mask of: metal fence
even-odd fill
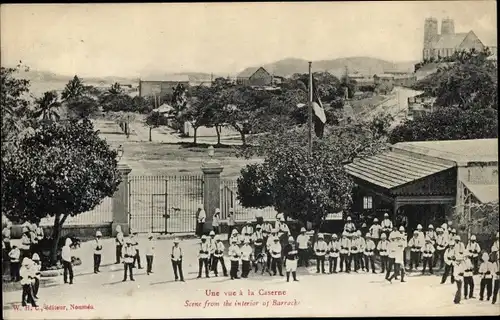
[[[184,175],[180,176],[129,176],[129,219],[130,227],[132,232],[162,232],[166,233],[187,232],[194,232],[196,225],[196,212],[198,205],[203,203],[203,176]]]
[[[237,199],[237,180],[221,180],[220,204],[221,214],[221,220],[227,219],[230,208],[234,209],[235,216],[235,220],[253,220],[255,216],[256,209],[243,207]],[[266,220],[271,219],[275,219],[277,212],[273,207],[267,207],[260,210],[264,219]]]
[[[82,225],[95,224],[108,223],[112,222],[113,218],[112,208],[112,197],[105,197],[103,201],[92,210],[79,214],[76,216],[67,218],[64,224],[65,226],[72,225]],[[54,223],[54,217],[41,218],[40,225],[45,226],[52,226]]]

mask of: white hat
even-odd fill
[[[97,231],[96,233],[96,237],[101,237],[102,235],[101,231]]]
[[[381,238],[386,239],[387,237],[385,233],[382,233],[381,236]]]
[[[232,232],[233,236],[235,234],[238,234],[238,230],[237,229],[233,229]]]
[[[34,253],[32,257],[32,260],[35,261],[39,261],[40,259],[38,254],[36,253]]]
[[[374,218],[373,222],[376,223],[374,222],[379,222],[378,218]]]
[[[333,233],[335,234],[332,234],[332,238],[338,238],[337,234]]]
[[[306,230],[303,226],[300,230],[300,232],[306,232]]]
[[[324,237],[325,236],[321,233],[318,234],[318,239],[323,239]]]
[[[206,240],[207,238],[207,236],[206,235],[202,235],[201,238],[201,240]]]
[[[215,213],[220,213],[221,212],[220,208],[216,208],[215,211]]]
[[[437,227],[436,230],[436,232],[441,232],[444,230],[440,227]]]
[[[25,233],[29,231],[27,227],[23,227],[22,229],[22,233]]]
[[[427,227],[430,229],[434,229],[433,225],[431,224]]]
[[[370,233],[366,233],[365,237],[368,238],[372,237],[371,236]]]
[[[448,228],[447,227],[447,224],[445,223],[443,223],[441,227],[444,229]]]
[[[252,223],[251,220],[246,220],[248,221],[245,223],[250,224]]]
[[[289,236],[288,240],[289,242],[293,242],[294,240],[293,236]]]
[[[121,226],[119,225],[117,225],[115,230],[117,231],[115,232],[122,232]]]
[[[403,226],[400,226],[399,230],[400,232],[404,232],[404,230],[405,230]]]
[[[198,207],[198,209],[204,209],[204,205],[203,204],[199,204]]]
[[[476,236],[474,235],[471,236],[471,241],[475,241],[476,240]]]
[[[362,228],[367,227],[366,223],[363,223],[362,226]]]
[[[262,228],[260,224],[257,224],[256,227],[256,229],[261,229]]]
[[[451,231],[451,233],[456,233],[456,229],[453,228]]]
[[[389,217],[389,214],[388,213],[384,213],[384,217]]]
[[[418,235],[419,233],[419,231],[415,230],[414,233],[414,235]]]
[[[280,221],[282,222],[286,220],[285,219],[282,215],[282,217],[280,217]]]
[[[456,235],[454,238],[455,241],[460,241],[461,239],[459,235]]]
[[[181,241],[177,238],[176,238],[172,241],[175,243],[179,243]]]
[[[422,229],[422,225],[420,224],[418,224],[417,227],[418,230]]]
[[[356,233],[357,236],[361,236],[362,234],[360,230],[357,230]]]
[[[210,231],[209,235],[211,236],[215,236],[215,232],[213,231],[214,230]]]
[[[231,238],[231,243],[237,243],[237,239],[235,238]]]
[[[24,257],[22,261],[22,265],[25,266],[30,265],[32,261],[28,257]]]
[[[352,219],[349,215],[347,218],[347,221],[351,221]]]
[[[70,246],[72,244],[72,240],[68,237],[67,239],[66,237],[65,244],[66,246]]]

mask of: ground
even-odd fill
[[[135,282],[122,282],[123,266],[114,264],[113,239],[106,239],[104,245],[102,272],[96,275],[92,273],[92,253],[89,243],[84,243],[78,252],[84,263],[75,270],[74,285],[62,284],[62,276],[45,282],[39,293],[39,310],[14,310],[20,304],[21,292],[4,289],[3,306],[4,317],[11,319],[33,319],[37,318],[56,319],[83,318],[148,318],[229,317],[334,316],[392,316],[417,315],[500,315],[500,305],[468,299],[457,306],[452,302],[456,286],[451,284],[439,285],[439,276],[408,276],[406,284],[395,281],[390,285],[381,274],[315,274],[314,267],[307,270],[299,268],[299,282],[286,283],[285,278],[255,275],[252,271],[248,280],[231,280],[225,277],[195,279],[197,275],[197,240],[183,240],[185,283],[173,281],[173,274],[169,257],[172,240],[157,240],[156,253],[152,275],[147,276],[144,270],[136,270]],[[235,303],[239,301],[256,302],[255,306],[222,306],[225,300]],[[259,290],[270,291],[286,291],[286,296],[259,295]],[[91,305],[94,310],[70,310],[72,305]],[[51,311],[42,307],[47,307],[64,306],[68,311]],[[273,301],[288,301],[292,305],[272,306]],[[204,307],[207,300],[220,306]],[[479,295],[479,281],[476,280],[475,297]],[[225,292],[236,291],[236,296],[226,296]],[[188,304],[200,302],[200,306],[185,306],[188,300]],[[248,290],[254,291],[255,295],[249,295]],[[217,292],[219,296],[206,296]],[[270,300],[270,306],[262,305]]]

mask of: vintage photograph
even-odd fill
[[[330,2],[7,4],[0,5],[2,285],[3,319],[85,319],[459,316],[500,315],[498,132],[497,8],[495,1],[340,1]]]

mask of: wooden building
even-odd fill
[[[248,68],[241,73],[237,77],[237,83],[242,85],[251,86],[273,86],[273,76],[266,70],[262,67],[256,69]]]
[[[165,77],[157,78],[152,78],[141,80],[139,82],[139,96],[144,97],[156,96],[157,97],[162,97],[169,94],[172,94],[174,89],[178,84],[182,84],[186,89],[190,83],[188,75],[170,75]]]
[[[389,213],[397,222],[402,215],[408,218],[408,228],[414,230],[417,224],[427,225],[431,223],[436,226],[451,220],[454,211],[462,212],[466,194],[471,193],[476,200],[484,203],[498,200],[498,139],[479,139],[471,140],[404,142],[392,145],[390,149],[374,156],[358,159],[345,166],[345,170],[353,179],[358,187],[353,195],[353,213],[382,218],[384,212]]]

